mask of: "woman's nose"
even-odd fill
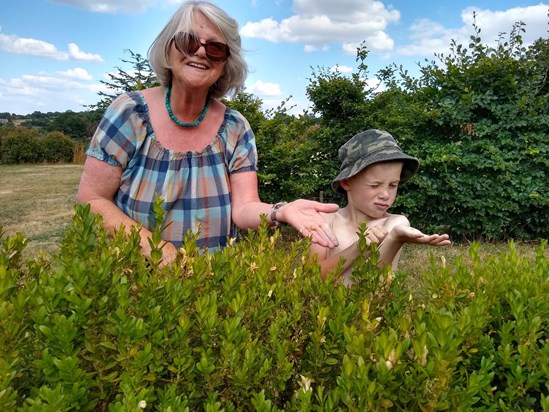
[[[196,55],[205,56],[206,56],[206,49],[204,44],[202,43],[200,43],[200,45],[194,54]]]

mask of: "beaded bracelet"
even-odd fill
[[[283,206],[287,204],[287,202],[279,202],[275,204],[272,206],[269,216],[272,223],[276,226],[280,226],[284,224],[284,223],[277,220],[276,215],[277,210],[281,208]]]

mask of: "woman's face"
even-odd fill
[[[188,57],[184,54],[177,50],[173,41],[170,47],[170,59],[172,67],[173,79],[174,85],[182,84],[184,87],[192,89],[203,89],[206,91],[220,78],[223,73],[226,62],[213,62],[207,58],[205,49],[202,45],[195,53]],[[200,12],[195,12],[192,31],[202,43],[213,42],[227,43],[220,31]]]

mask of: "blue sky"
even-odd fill
[[[265,108],[275,107],[288,97],[295,113],[300,113],[307,107],[306,90],[313,69],[320,67],[330,69],[337,65],[342,73],[356,71],[356,46],[365,40],[370,52],[367,62],[371,75],[391,63],[402,64],[414,73],[417,63],[434,59],[434,52],[447,52],[452,38],[466,45],[472,32],[473,9],[477,11],[477,24],[482,28],[481,37],[487,42],[495,41],[501,32],[509,32],[516,21],[526,22],[525,44],[529,44],[539,37],[548,38],[549,20],[549,4],[537,1],[485,0],[457,1],[424,0],[420,1],[401,0],[385,1],[357,0],[212,0],[239,21],[247,61],[250,69],[246,85],[247,91],[261,97]],[[120,60],[129,58],[128,49],[146,56],[148,47],[181,2],[174,0],[3,0],[0,7],[0,111],[24,115],[37,111],[86,111],[84,105],[98,103],[102,80],[108,80],[106,73],[116,71],[115,66],[130,69]]]

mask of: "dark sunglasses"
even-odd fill
[[[203,46],[205,50],[207,58],[213,62],[223,62],[227,60],[230,55],[230,51],[228,45],[220,42],[215,42],[215,41],[203,43],[193,34],[184,32],[178,32],[173,37],[173,41],[177,50],[181,53],[189,56],[194,55],[201,46]]]

